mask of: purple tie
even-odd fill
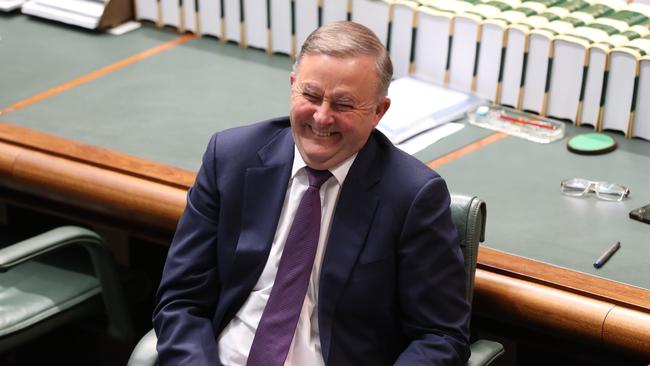
[[[306,166],[309,181],[309,185],[300,202],[283,251],[271,293],[256,331],[247,362],[247,366],[283,366],[293,338],[308,286],[319,238],[321,218],[320,187],[332,174],[326,170],[315,170]]]

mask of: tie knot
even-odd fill
[[[328,170],[316,170],[307,166],[305,167],[308,177],[310,186],[315,188],[320,189],[321,185],[326,181],[332,176],[331,172]]]

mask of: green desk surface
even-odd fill
[[[567,136],[561,141],[546,145],[534,143],[514,137],[504,139],[437,169],[446,179],[451,190],[475,194],[487,202],[488,219],[485,245],[498,250],[643,288],[650,289],[650,225],[629,219],[627,214],[633,209],[650,203],[650,142],[638,140],[626,141],[620,135],[613,135],[620,147],[607,155],[589,156],[573,154],[566,149]],[[565,196],[560,193],[560,180],[575,177],[618,183],[627,186],[631,192],[629,198],[621,202],[600,201],[593,194],[579,198]],[[616,241],[620,241],[622,248],[600,269],[594,269],[593,262]],[[591,131],[591,127],[573,128],[569,126],[569,135]]]
[[[230,127],[287,114],[289,103],[291,60],[283,55],[270,56],[259,50],[243,49],[233,44],[223,44],[213,38],[199,38],[180,45],[28,107],[1,116],[4,121],[86,143],[111,149],[191,170],[198,169],[201,157],[211,133]],[[122,36],[99,35],[53,24],[35,21],[27,22],[26,17],[0,18],[0,30],[8,22],[8,35],[0,33],[9,48],[18,50],[12,63],[18,64],[22,56],[30,67],[20,67],[4,84],[4,72],[0,97],[0,109],[21,99],[13,97],[14,91],[3,85],[10,85],[23,97],[27,97],[161,43],[179,36],[146,26]],[[26,33],[40,42],[33,44],[20,44],[14,32]],[[56,68],[43,69],[37,59],[57,58]],[[67,44],[66,53],[58,55],[59,44]],[[104,51],[104,47],[117,49],[112,53],[86,54]],[[36,86],[43,78],[49,80],[38,90]],[[54,29],[50,33],[41,27]],[[30,80],[25,87],[22,80]],[[1,69],[6,61],[0,61]]]
[[[0,109],[53,87],[152,47],[178,37],[177,33],[167,32],[149,28],[145,28],[118,37],[103,33],[94,32],[25,16],[13,11],[13,13],[0,13]]]
[[[438,168],[452,191],[477,195],[488,203],[487,247],[640,287],[650,290],[650,225],[631,220],[626,216],[631,209],[650,203],[650,142],[637,140],[627,141],[614,134],[620,145],[616,151],[603,156],[579,156],[566,151],[566,139],[545,146],[510,136]],[[212,38],[198,38],[26,108],[2,115],[3,121],[191,170],[196,170],[209,136],[215,131],[287,113],[289,102],[289,74],[292,62],[286,57],[221,43]],[[16,71],[0,74],[0,108],[174,38],[179,34],[146,27],[119,37],[88,32],[47,22],[36,21],[20,15],[0,17],[0,70],[9,68]],[[574,198],[562,196],[559,190],[560,181],[571,176],[626,184],[631,190],[630,199],[619,203],[600,201],[593,196]],[[426,162],[493,133],[473,126],[467,126],[463,130],[417,153],[416,157]],[[593,269],[592,262],[615,241],[621,241],[622,247],[602,269]],[[568,127],[569,135],[592,130]]]

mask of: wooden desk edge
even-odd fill
[[[645,312],[564,290],[483,269],[477,269],[476,275],[474,308],[480,313],[485,313],[492,317],[497,313],[498,319],[559,333],[589,342],[594,342],[637,355],[650,356],[650,314]]]
[[[507,253],[483,246],[480,246],[478,257],[478,268],[537,283],[550,287],[584,296],[590,298],[601,300],[640,311],[650,313],[650,291],[636,287],[563,268]]]
[[[112,165],[111,153],[104,151],[101,159],[106,160],[101,164],[88,160],[87,157],[68,156],[66,151],[59,154],[53,154],[42,148],[34,148],[17,142],[0,139],[0,175],[3,179],[1,184],[8,188],[81,208],[119,217],[124,217],[145,224],[173,230],[185,206],[186,188],[166,181],[150,174],[134,174],[118,165],[124,163],[117,154],[116,166]]]
[[[0,141],[15,147],[46,154],[113,171],[186,190],[193,184],[196,173],[183,169],[174,167],[95,146],[82,143],[0,121]]]

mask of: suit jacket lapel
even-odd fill
[[[326,364],[328,359],[334,310],[344,286],[366,241],[367,234],[370,228],[379,199],[378,195],[372,191],[372,187],[379,181],[380,173],[380,168],[377,163],[378,146],[372,135],[368,142],[357,156],[344,182],[337,205],[323,262],[320,281],[319,298],[319,327],[322,353]]]
[[[227,282],[233,291],[229,293],[232,297],[233,305],[229,308],[237,310],[243,303],[254,286],[265,265],[272,243],[282,207],[293,162],[294,145],[290,129],[281,133],[262,149],[258,153],[261,162],[261,166],[247,168],[243,199],[242,227],[235,252],[234,263]],[[228,319],[234,314],[227,314]]]

